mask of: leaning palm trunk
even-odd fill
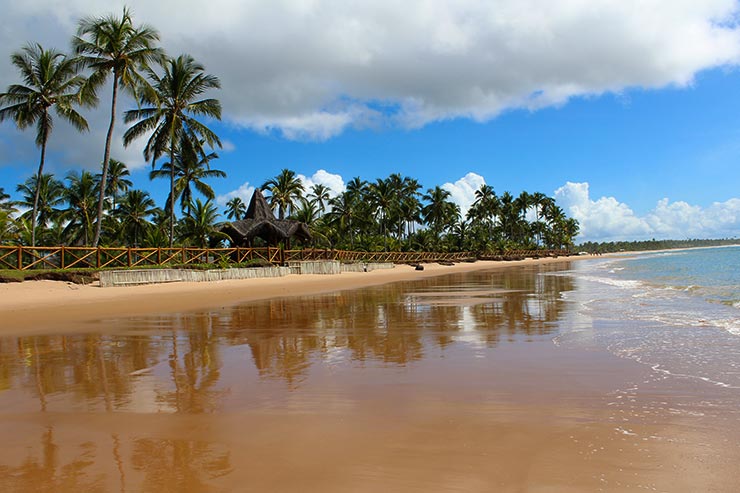
[[[106,138],[102,168],[102,173],[100,187],[100,192],[97,211],[97,219],[94,238],[92,246],[97,247],[99,243],[102,225],[102,219],[105,199],[107,188],[107,182],[110,159],[110,154],[111,144],[115,121],[118,86],[118,76],[114,74],[113,83],[113,88],[111,110],[111,115],[109,127]]]

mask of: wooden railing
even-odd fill
[[[44,269],[79,269],[83,268],[104,269],[201,264],[235,264],[258,260],[275,265],[281,265],[291,261],[324,260],[338,260],[344,262],[379,262],[408,263],[470,260],[553,256],[569,254],[565,251],[547,250],[531,250],[509,251],[502,255],[486,254],[471,252],[369,252],[309,249],[287,250],[277,247],[249,248],[244,247],[222,248],[180,248],[70,247],[66,246],[54,247],[0,246],[0,269],[19,270]]]

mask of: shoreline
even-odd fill
[[[79,285],[58,281],[31,281],[0,285],[0,317],[3,321],[0,336],[58,333],[82,329],[78,324],[108,318],[115,318],[158,313],[169,313],[227,306],[240,303],[283,297],[310,295],[444,275],[481,270],[516,268],[548,263],[558,263],[597,258],[589,255],[581,256],[503,261],[479,261],[448,266],[437,264],[424,264],[425,270],[417,271],[409,265],[397,265],[394,269],[344,273],[336,275],[294,274],[282,277],[206,282],[185,282],[106,288],[95,285]]]

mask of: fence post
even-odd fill
[[[128,247],[127,250],[127,266],[130,268],[132,264],[132,256],[131,247]]]
[[[23,252],[23,246],[19,245],[18,248],[17,257],[17,261],[18,271],[23,270],[22,258]]]
[[[61,259],[60,263],[61,269],[65,269],[65,246],[62,246],[61,249]]]
[[[99,246],[97,247],[96,248],[97,252],[96,258],[97,256],[97,263],[96,268],[100,268],[101,262],[101,247]]]

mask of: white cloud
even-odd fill
[[[486,183],[483,177],[473,172],[469,172],[463,177],[458,180],[454,183],[444,183],[441,187],[451,193],[451,201],[457,204],[461,210],[462,217],[466,216],[468,210],[475,200],[475,191]]]
[[[580,225],[579,241],[641,240],[653,238],[665,239],[737,237],[740,233],[740,199],[735,198],[722,202],[715,202],[711,206],[704,208],[681,201],[672,202],[667,198],[660,200],[654,209],[642,217],[636,215],[628,205],[620,202],[615,197],[602,197],[596,200],[590,199],[589,184],[569,182],[555,192],[556,201],[562,206],[568,215],[578,220]]]
[[[233,198],[237,197],[241,198],[244,203],[248,205],[251,199],[255,189],[256,188],[248,183],[250,182],[246,182],[235,190],[226,193],[222,195],[218,195],[216,198],[216,202],[219,206],[224,207],[228,201]]]
[[[537,109],[567,102],[570,98],[620,92],[633,87],[652,88],[689,85],[700,70],[739,63],[740,31],[735,21],[740,9],[736,0],[436,0],[346,2],[291,0],[262,1],[212,0],[206,6],[194,0],[128,0],[137,22],[147,22],[161,31],[163,45],[171,54],[190,53],[223,81],[218,97],[223,101],[225,120],[262,132],[277,132],[289,139],[328,139],[350,128],[382,124],[418,127],[439,120],[462,117],[484,122],[511,108]],[[93,0],[67,0],[62,8],[57,0],[33,0],[22,2],[1,1],[4,28],[0,31],[0,88],[16,80],[7,55],[28,39],[66,49],[79,17],[119,11],[122,6]],[[92,118],[105,129],[105,110]]]
[[[302,183],[306,194],[310,194],[313,186],[317,184],[321,184],[329,188],[329,194],[332,198],[344,192],[346,188],[345,183],[342,176],[338,174],[332,174],[323,169],[320,169],[310,177],[307,177],[301,174],[296,175]]]

